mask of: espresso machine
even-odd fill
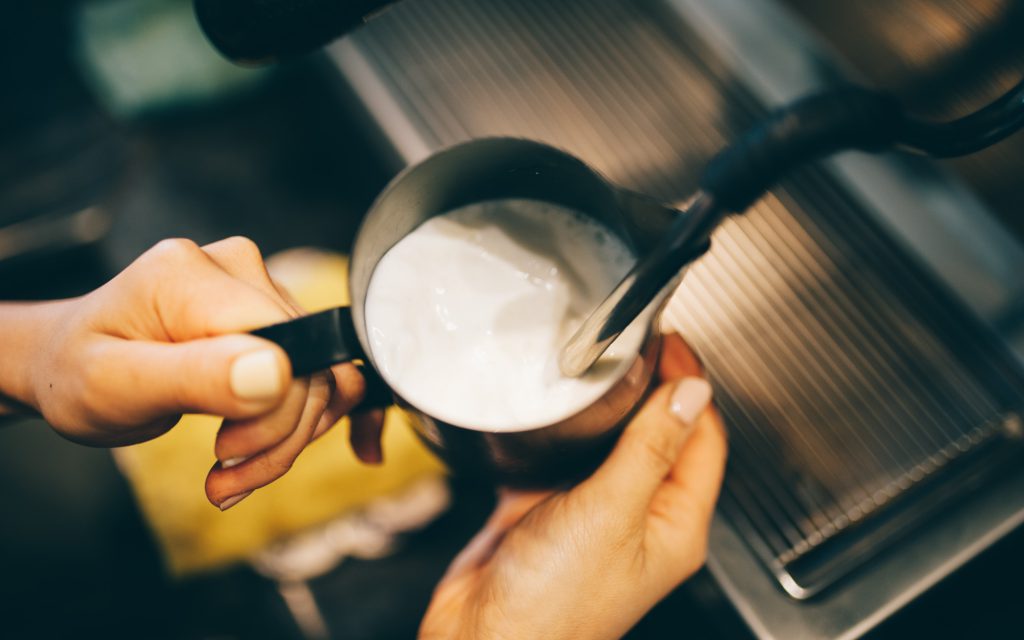
[[[716,217],[690,239],[711,237],[711,251],[694,263],[666,310],[667,323],[686,337],[704,359],[730,434],[730,466],[710,540],[709,579],[758,638],[860,637],[1011,533],[1024,521],[1024,313],[1024,236],[1019,218],[1024,141],[1008,136],[1024,123],[1024,53],[1015,41],[1024,17],[1014,2],[861,2],[835,7],[799,0],[508,1],[408,0],[384,10],[385,2],[196,0],[199,22],[223,53],[241,62],[263,62],[324,46],[341,86],[352,93],[397,169],[460,141],[489,136],[528,137],[568,150],[619,184],[689,211],[700,188],[739,198],[728,209],[745,211],[742,217]],[[705,165],[736,140],[749,146],[764,143],[764,121],[802,129],[822,122],[784,109],[808,95],[841,95],[837,108],[844,113],[859,97],[835,92],[850,84],[881,87],[902,115],[889,121],[880,102],[857,113],[861,126],[839,144],[812,143],[794,153],[806,161],[848,148],[860,148],[807,165],[769,154],[748,169],[760,183],[745,191],[736,172],[708,180]],[[899,136],[895,122],[952,122],[981,110],[969,123],[976,144],[957,147],[954,126]],[[940,157],[991,147],[960,161],[940,161],[891,148],[895,143]],[[742,138],[753,127],[763,138]]]

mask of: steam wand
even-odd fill
[[[945,123],[931,123],[908,117],[890,95],[856,87],[842,87],[796,101],[774,113],[712,159],[703,174],[698,193],[693,196],[668,231],[664,242],[643,257],[579,328],[560,353],[559,365],[563,375],[576,377],[586,373],[610,345],[685,266],[706,252],[712,232],[727,214],[744,212],[788,172],[804,163],[845,150],[876,152],[895,147],[938,158],[948,158],[969,154],[995,144],[1024,127],[1024,79],[997,100],[970,115]]]

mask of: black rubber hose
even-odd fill
[[[948,123],[930,123],[906,116],[892,97],[886,94],[857,87],[843,87],[800,100],[774,113],[710,161],[701,180],[701,188],[714,198],[724,212],[740,212],[745,210],[782,177],[799,165],[844,150],[878,151],[895,146],[932,156],[945,158],[968,154],[992,145],[1024,127],[1024,80],[998,99],[975,113]]]
[[[314,50],[360,25],[367,17],[393,2],[391,0],[193,0],[198,22],[209,40],[226,57],[236,62],[251,64],[264,63]]]
[[[720,207],[732,212],[744,211],[781,178],[798,165],[843,150],[852,149],[878,151],[892,144],[896,129],[902,119],[900,106],[886,94],[855,87],[844,87],[799,100],[774,113],[713,158],[707,166],[700,183],[703,190],[712,195]]]
[[[896,143],[907,149],[937,158],[948,158],[970,154],[993,145],[1024,127],[1024,79],[1017,85],[991,104],[972,114],[948,123],[930,123],[907,118],[903,123]]]

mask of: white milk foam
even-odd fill
[[[514,431],[546,426],[573,415],[598,399],[630,367],[650,325],[651,309],[631,324],[590,372],[580,378],[566,378],[557,366],[558,352],[584,319],[633,266],[635,259],[628,247],[602,225],[569,209],[531,200],[502,200],[471,205],[428,220],[392,248],[375,268],[367,293],[365,315],[372,353],[383,377],[401,397],[419,409],[448,423],[477,430]]]

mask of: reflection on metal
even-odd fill
[[[1009,239],[989,244],[1001,257],[979,256],[956,216],[984,215],[977,201],[929,164],[892,157],[877,161],[842,159],[789,180],[742,219],[729,221],[715,234],[710,254],[690,270],[668,314],[703,355],[730,431],[732,458],[708,561],[723,589],[753,629],[763,637],[852,637],[863,632],[1010,530],[1024,515],[1024,479],[1013,475],[1021,454],[1012,429],[1024,404],[1024,378],[1004,342],[982,322],[1017,297],[1021,282],[1006,280],[1023,254]],[[449,0],[400,5],[331,52],[336,58],[357,49],[401,117],[394,126],[384,113],[377,122],[392,137],[411,124],[418,138],[444,145],[483,135],[519,135],[561,146],[606,173],[615,182],[671,202],[691,193],[703,162],[772,104],[790,99],[837,76],[805,47],[814,45],[776,5],[766,0],[630,2],[626,0]],[[985,221],[969,229],[982,239],[998,232],[998,225]],[[936,202],[956,202],[958,206],[932,214]],[[1007,477],[987,477],[1008,468]]]
[[[326,622],[313,594],[307,582],[301,581],[287,581],[278,584],[278,590],[305,640],[325,640],[330,637]]]
[[[400,164],[409,164],[425,159],[429,154],[432,145],[424,138],[424,133],[416,128],[415,124],[403,112],[392,91],[374,71],[374,68],[360,49],[354,45],[350,39],[344,39],[333,45],[334,58],[349,82],[365,102],[369,110],[377,116],[388,123],[387,141],[394,148],[390,150],[398,156]]]
[[[98,207],[90,207],[69,215],[41,216],[26,219],[0,228],[0,263],[9,260],[45,251],[53,251],[87,245],[97,241],[106,235],[111,223],[110,214]]]
[[[651,305],[657,305],[675,290],[687,265],[696,260],[707,250],[709,229],[722,214],[710,197],[703,193],[698,193],[678,211],[679,223],[685,215],[686,225],[681,227],[671,226],[663,234],[672,237],[672,244],[666,245],[660,242],[646,255],[642,255],[634,267],[602,302],[591,313],[562,349],[557,362],[563,375],[573,377],[581,376],[590,369],[625,329]],[[708,220],[707,224],[700,224],[702,219]]]
[[[251,559],[252,568],[277,584],[279,592],[303,637],[308,640],[318,640],[331,637],[323,612],[309,586],[310,581],[325,574],[347,558],[375,559],[390,555],[397,547],[397,538],[401,533],[422,528],[450,506],[450,491],[445,480],[437,477],[427,477],[417,481],[396,495],[380,497],[363,508],[352,510],[322,525],[292,537],[280,540]]]

